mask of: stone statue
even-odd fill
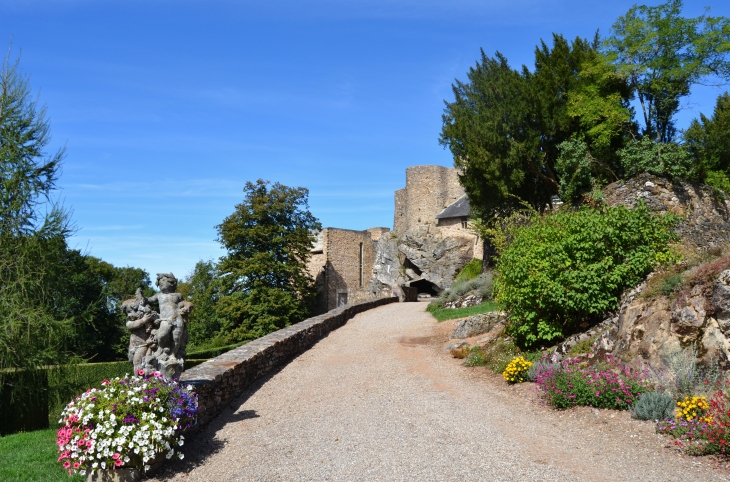
[[[121,306],[128,318],[126,326],[132,333],[130,338],[129,359],[134,365],[135,372],[142,370],[147,374],[159,371],[167,380],[179,379],[184,367],[185,347],[189,339],[186,326],[189,320],[188,316],[194,305],[183,299],[182,295],[176,292],[177,280],[172,273],[158,273],[156,284],[161,291],[146,299],[138,288],[135,298],[124,302]],[[157,303],[160,312],[152,310],[151,303]]]

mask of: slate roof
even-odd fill
[[[468,217],[470,212],[470,205],[466,195],[465,194],[453,203],[445,208],[441,213],[436,216],[436,219],[442,219],[460,217]]]

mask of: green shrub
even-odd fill
[[[636,419],[643,420],[651,420],[655,421],[669,419],[673,418],[676,404],[673,398],[668,394],[660,392],[648,392],[640,395],[636,403],[630,409],[631,416]]]
[[[429,311],[440,309],[444,303],[453,301],[468,294],[472,294],[480,297],[485,301],[493,299],[493,290],[494,284],[492,272],[478,274],[475,278],[469,279],[456,279],[449,288],[443,291],[436,300],[429,305]]]
[[[591,338],[580,341],[571,347],[569,351],[569,355],[574,357],[580,355],[586,354],[591,352],[594,341],[595,343],[595,338]]]
[[[455,281],[467,281],[476,278],[481,274],[482,268],[482,260],[475,258],[466,264],[455,278]]]
[[[661,260],[669,259],[673,256],[668,246],[668,242],[677,238],[670,228],[677,218],[670,215],[653,215],[644,204],[632,210],[622,207],[584,207],[575,211],[564,211],[536,217],[530,225],[517,229],[513,241],[500,256],[498,266],[499,275],[495,287],[496,299],[512,316],[507,331],[523,346],[541,345],[562,337],[582,322],[597,322],[603,314],[615,308],[623,291],[638,284]]]
[[[187,356],[193,359],[205,359],[214,358],[233,349],[248,343],[248,341],[244,341],[228,345],[206,348],[195,349],[191,351],[188,351]],[[188,360],[186,360],[186,367],[188,366],[187,363]]]
[[[674,178],[695,178],[698,174],[693,169],[693,158],[688,148],[675,143],[659,143],[655,142],[647,136],[639,140],[631,140],[626,147],[617,152],[627,178],[633,177],[644,172]]]

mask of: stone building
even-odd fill
[[[380,227],[360,231],[326,227],[318,235],[308,267],[310,273],[316,280],[319,292],[319,311],[324,312],[342,305],[395,294],[402,296],[404,287],[413,288],[419,292],[434,295],[449,287],[456,274],[469,260],[482,257],[482,244],[469,225],[469,204],[455,169],[431,164],[406,168],[406,187],[395,192],[394,230]]]
[[[368,289],[375,257],[375,245],[382,235],[389,232],[390,228],[376,227],[361,231],[335,228],[324,228],[317,236],[317,240],[312,250],[312,256],[308,264],[308,270],[315,279],[319,291],[318,312],[326,312],[339,306],[377,298],[391,293],[374,293]]]

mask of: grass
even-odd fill
[[[488,312],[496,311],[500,308],[496,302],[488,301],[472,307],[453,309],[430,309],[428,310],[439,322],[447,320],[467,317]]]
[[[70,477],[60,464],[56,462],[57,458],[56,433],[55,428],[37,431],[20,433],[6,436],[0,438],[0,481],[33,481],[44,482],[49,481],[80,482],[84,480],[83,476]]]

